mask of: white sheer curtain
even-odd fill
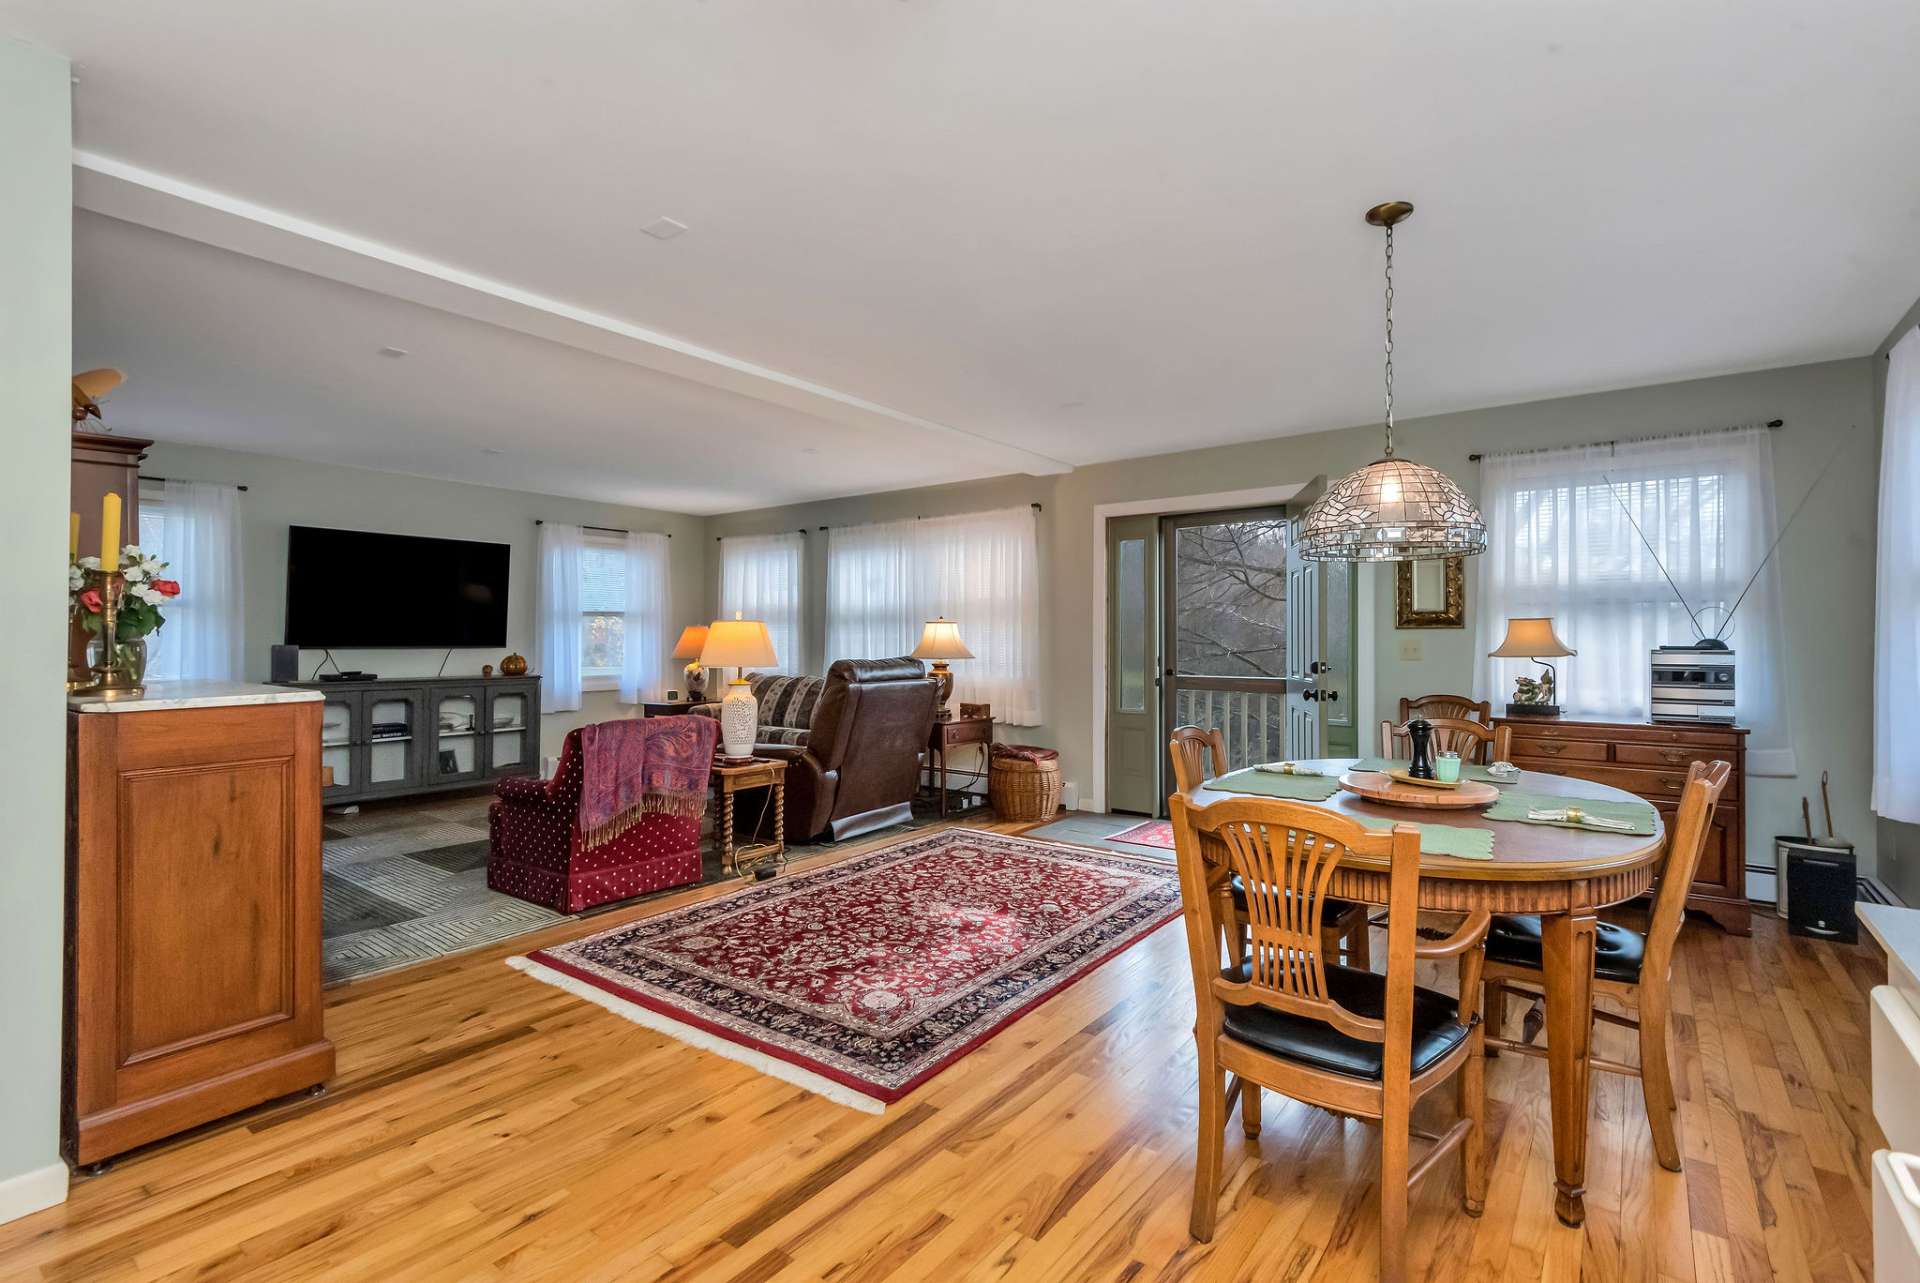
[[[1649,652],[1657,645],[1691,643],[1698,635],[1678,597],[1685,596],[1705,633],[1718,631],[1776,536],[1770,433],[1756,428],[1548,451],[1488,455],[1483,462],[1481,507],[1489,523],[1489,547],[1479,566],[1478,651],[1498,645],[1510,616],[1550,616],[1576,656],[1558,661],[1560,702],[1569,715],[1614,719],[1644,719],[1650,712]],[[1736,653],[1736,716],[1750,731],[1747,769],[1756,775],[1791,775],[1797,772],[1784,681],[1782,606],[1776,562],[1768,561],[1722,636]],[[1509,697],[1515,675],[1539,671],[1527,661],[1487,659],[1477,666],[1476,695],[1500,702]]]
[[[956,700],[991,703],[998,721],[1013,725],[1037,725],[1043,720],[1039,650],[1039,597],[1036,514],[1030,507],[830,530],[829,534],[828,659],[908,655],[918,642],[925,621],[943,615],[952,620],[975,659],[953,661]]]
[[[780,665],[763,671],[799,674],[811,671],[803,643],[802,614],[805,542],[802,534],[797,532],[762,536],[725,537],[721,541],[722,562],[719,618],[759,619],[766,623]]]
[[[1920,328],[1904,336],[1890,351],[1880,471],[1876,611],[1874,761],[1871,806],[1878,815],[1899,821],[1920,822],[1920,724],[1913,719],[1920,708],[1920,506],[1913,498],[1920,490]]]
[[[664,699],[662,672],[669,646],[665,634],[670,617],[669,538],[660,533],[630,532],[625,537],[626,567],[626,589],[623,662],[619,682],[620,700],[629,704]]]
[[[165,576],[182,584],[181,593],[161,609],[165,622],[152,641],[148,676],[160,680],[198,679],[238,680],[243,670],[242,576],[243,572],[239,489],[233,485],[169,480],[159,484],[151,508],[143,504],[140,540],[169,564]]]
[[[538,578],[535,657],[542,684],[542,712],[577,711],[582,707],[582,663],[583,617],[581,612],[580,563],[586,534],[580,526],[548,523],[539,526]]]

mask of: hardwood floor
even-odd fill
[[[502,966],[502,957],[715,893],[708,889],[329,991],[326,1027],[340,1052],[330,1095],[273,1106],[125,1159],[103,1177],[77,1178],[68,1204],[0,1228],[0,1275],[8,1279],[494,1280],[1264,1279],[1345,1281],[1373,1275],[1375,1130],[1269,1096],[1258,1143],[1231,1124],[1219,1228],[1210,1246],[1188,1239],[1195,1105],[1191,990],[1177,921],[1057,997],[881,1117],[858,1113],[644,1029]],[[1697,922],[1684,927],[1674,988],[1684,1174],[1656,1166],[1636,1082],[1596,1074],[1587,1225],[1576,1231],[1556,1223],[1544,1063],[1508,1055],[1488,1065],[1490,1198],[1482,1219],[1459,1215],[1457,1163],[1421,1183],[1413,1216],[1413,1276],[1437,1279],[1750,1280],[1838,1283],[1871,1277],[1869,1153],[1883,1142],[1870,1115],[1866,991],[1885,970],[1873,951],[1790,938],[1770,915],[1744,940]],[[1627,1034],[1602,1026],[1602,1054],[1631,1059]]]

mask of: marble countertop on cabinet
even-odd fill
[[[88,713],[126,713],[183,709],[318,701],[325,698],[320,691],[232,681],[185,680],[148,682],[141,695],[106,699],[95,692],[77,692],[69,695],[69,708],[74,711]]]

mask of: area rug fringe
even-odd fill
[[[618,1016],[692,1046],[736,1062],[826,1098],[835,1103],[867,1113],[884,1114],[885,1103],[804,1068],[715,1035],[629,1001],[519,954],[505,959],[508,966],[590,1002]]]

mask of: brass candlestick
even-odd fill
[[[119,665],[120,645],[117,636],[119,588],[124,581],[119,571],[92,570],[85,573],[95,580],[102,599],[102,626],[98,636],[100,647],[97,657],[90,666],[92,681],[84,690],[90,693],[97,693],[108,699],[133,697],[143,691],[142,677],[128,673]]]

